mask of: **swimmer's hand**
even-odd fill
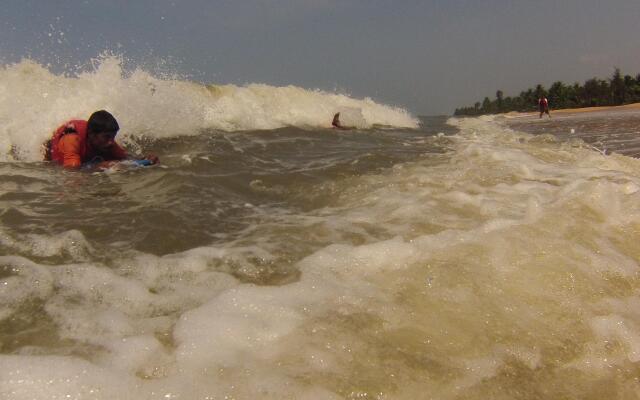
[[[159,160],[157,156],[153,154],[148,154],[143,158],[139,159],[117,160],[113,160],[97,162],[89,163],[85,164],[85,168],[92,169],[106,170],[111,169],[120,169],[125,168],[128,166],[148,166],[157,164]]]
[[[137,160],[133,160],[133,163],[137,166],[148,166],[153,165],[152,161],[147,159],[141,159]]]
[[[103,161],[98,163],[93,166],[93,168],[104,169],[102,170],[108,169],[118,164],[120,162],[117,160],[112,160],[110,161]]]
[[[145,158],[134,160],[132,161],[138,166],[148,166],[156,164],[160,161],[159,160],[157,156],[153,154],[146,154]]]
[[[150,153],[146,155],[144,159],[150,163],[146,165],[153,165],[159,163],[159,159],[155,154],[151,153]]]
[[[149,166],[157,164],[159,160],[157,156],[153,154],[147,154],[144,158],[129,160],[128,162],[136,166]]]

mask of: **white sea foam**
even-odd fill
[[[272,129],[289,126],[330,128],[334,113],[343,112],[345,123],[364,128],[377,124],[406,127],[417,127],[418,121],[404,110],[376,103],[370,99],[356,99],[343,95],[291,86],[275,87],[264,84],[249,84],[245,86],[225,85],[205,85],[177,79],[160,79],[139,68],[128,75],[124,72],[119,58],[107,57],[101,60],[94,71],[72,76],[54,74],[32,60],[0,67],[0,162],[13,159],[35,161],[42,159],[40,146],[62,122],[72,118],[86,119],[94,110],[107,109],[115,115],[121,125],[121,141],[132,135],[160,138],[199,134],[204,129],[218,129],[227,131]]]
[[[570,398],[587,397],[595,381],[604,382],[602,395],[632,398],[639,393],[635,380],[640,347],[637,227],[640,222],[640,162],[551,141],[542,141],[506,130],[488,119],[453,120],[462,130],[453,140],[454,151],[440,164],[419,161],[401,165],[384,172],[334,182],[337,197],[332,206],[312,213],[307,231],[331,237],[334,243],[316,249],[294,265],[301,273],[299,281],[280,286],[260,286],[239,281],[220,268],[227,259],[250,264],[252,259],[276,260],[268,245],[243,246],[231,243],[201,247],[162,257],[145,254],[125,254],[110,267],[96,263],[44,266],[16,257],[1,258],[0,264],[16,269],[3,279],[11,289],[0,293],[9,315],[32,298],[42,301],[61,338],[90,346],[91,356],[0,355],[0,394],[8,398],[136,399],[185,398],[401,398],[488,398],[500,387]],[[45,286],[24,293],[13,289],[38,279]],[[256,244],[269,235],[268,226],[251,240]],[[285,226],[273,226],[281,234]]]

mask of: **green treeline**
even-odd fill
[[[612,106],[640,102],[640,73],[633,77],[629,75],[622,76],[619,68],[616,68],[610,79],[605,80],[596,78],[589,79],[582,85],[576,82],[572,85],[568,85],[560,81],[554,82],[548,90],[543,86],[539,84],[535,87],[522,92],[516,97],[505,97],[502,91],[498,90],[494,100],[485,97],[482,103],[476,102],[474,106],[457,108],[453,115],[477,115],[517,111],[522,112],[538,110],[538,99],[542,96],[547,97],[550,108],[562,109],[567,108],[576,108],[598,106]]]

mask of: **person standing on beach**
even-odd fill
[[[540,114],[539,118],[542,118],[543,114],[545,113],[551,118],[549,111],[549,106],[547,98],[543,96],[541,96],[538,101],[538,103]]]

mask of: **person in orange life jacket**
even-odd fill
[[[540,114],[539,118],[542,118],[542,116],[545,112],[551,119],[549,112],[549,106],[547,98],[543,96],[541,96],[538,101],[538,103]]]
[[[56,129],[51,140],[47,143],[45,159],[56,162],[66,168],[76,169],[88,163],[95,163],[96,167],[107,168],[118,161],[128,159],[128,153],[114,141],[119,128],[117,121],[109,112],[101,110],[93,113],[88,121],[80,120],[71,120]],[[144,161],[145,166],[159,162],[156,155],[148,155]]]

